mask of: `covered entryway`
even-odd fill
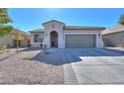
[[[58,47],[58,33],[56,31],[52,31],[51,34],[51,47]]]
[[[66,35],[65,40],[65,47],[68,48],[95,48],[95,47],[96,43],[95,45],[96,36],[94,35]]]

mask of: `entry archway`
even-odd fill
[[[58,33],[55,31],[53,31],[49,34],[51,34],[51,47],[58,47]]]

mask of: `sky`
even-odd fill
[[[116,25],[118,22],[120,15],[124,14],[124,8],[10,8],[8,11],[8,12],[10,16],[13,21],[12,25],[16,28],[18,28],[23,31],[28,32],[28,31],[40,28],[44,28],[42,27],[42,23],[49,21],[54,19],[62,22],[66,24],[66,25],[73,26],[95,26],[106,27],[110,27]]]

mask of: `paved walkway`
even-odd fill
[[[124,53],[124,48],[120,47],[106,47],[106,49],[112,50],[117,52]]]

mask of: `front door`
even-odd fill
[[[56,31],[52,31],[51,34],[51,47],[58,47],[58,35]]]

